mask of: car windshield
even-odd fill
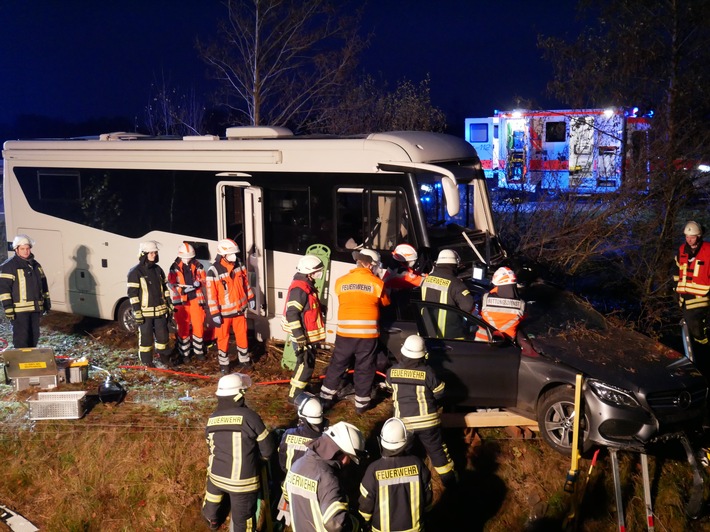
[[[523,296],[526,301],[526,315],[523,325],[526,334],[536,336],[553,336],[572,331],[591,331],[602,332],[607,330],[608,326],[605,318],[591,307],[591,305],[575,297],[572,293],[564,291],[549,285],[536,284],[525,289]]]

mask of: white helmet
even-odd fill
[[[253,384],[249,375],[238,373],[223,376],[219,379],[216,395],[222,397],[240,395]]]
[[[15,250],[19,247],[23,245],[29,245],[32,249],[34,242],[28,235],[24,234],[19,234],[14,237],[12,244],[12,249]]]
[[[297,413],[299,417],[314,425],[320,425],[323,421],[323,411],[321,401],[315,396],[305,397],[298,407]]]
[[[426,347],[423,338],[417,335],[411,335],[406,338],[401,350],[401,354],[405,357],[411,359],[420,359],[424,357],[426,353]]]
[[[418,254],[415,248],[408,244],[404,243],[396,246],[393,251],[392,257],[396,260],[400,262],[406,262],[411,268],[414,264],[418,258]]]
[[[493,275],[492,280],[492,284],[496,286],[508,285],[517,283],[517,279],[515,274],[510,268],[506,267],[499,267]]]
[[[361,249],[356,255],[356,260],[360,260],[366,262],[370,262],[375,264],[379,264],[380,260],[380,255],[377,251],[370,249]]]
[[[685,226],[684,230],[684,234],[688,236],[702,236],[703,233],[700,224],[694,221],[688,221]]]
[[[439,252],[436,262],[437,265],[442,264],[447,264],[460,265],[460,258],[457,252],[453,250],[448,249],[444,249]]]
[[[178,257],[182,259],[188,260],[195,257],[195,250],[193,246],[186,242],[182,242],[184,243],[179,246],[178,253]]]
[[[305,274],[312,274],[323,271],[324,266],[321,260],[317,257],[313,255],[306,255],[301,257],[298,263],[296,270],[298,273]]]
[[[408,442],[409,434],[403,421],[396,417],[387,419],[382,427],[379,439],[381,447],[386,450],[396,452],[402,450]]]
[[[349,456],[357,464],[359,464],[359,455],[363,455],[365,450],[365,441],[363,436],[359,429],[353,425],[344,421],[340,421],[326,430],[325,434],[330,437],[343,452]]]
[[[236,242],[230,239],[224,239],[219,241],[217,246],[218,254],[224,257],[228,255],[239,253],[240,251],[239,247]]]
[[[152,252],[158,252],[160,244],[154,240],[149,241],[141,242],[139,246],[139,254],[146,254]]]

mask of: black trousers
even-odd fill
[[[315,359],[316,351],[314,346],[309,345],[303,350],[299,351],[294,341],[294,350],[296,353],[296,365],[290,383],[289,399],[293,399],[305,390],[313,374],[315,366]]]
[[[210,524],[210,528],[215,529],[222,525],[229,514],[231,507],[232,529],[236,532],[256,531],[256,516],[258,492],[240,493],[226,492],[214,485],[208,476],[205,497],[202,509],[202,515]]]
[[[155,351],[160,355],[161,361],[165,362],[165,358],[170,354],[169,341],[169,333],[167,316],[149,317],[145,318],[145,322],[139,326],[139,352],[142,363],[147,365],[152,364],[153,353],[153,347],[155,342]]]
[[[443,440],[441,428],[437,426],[433,427],[414,431],[414,435],[419,441],[424,448],[431,461],[432,465],[439,475],[446,486],[456,481],[453,461],[450,457],[447,446]]]
[[[17,349],[21,348],[36,347],[39,339],[39,332],[40,312],[16,312],[15,318],[12,322],[13,338],[13,346]]]
[[[333,398],[346,371],[354,359],[354,379],[355,399],[357,407],[366,407],[369,403],[376,370],[376,353],[378,345],[378,338],[355,338],[336,335],[335,345],[330,364],[327,370],[320,394],[322,398],[329,400]]]

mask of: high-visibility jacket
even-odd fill
[[[304,455],[293,463],[286,477],[285,485],[291,519],[292,532],[347,532],[353,530],[354,523],[349,516],[347,497],[338,477],[342,464],[334,457],[342,451],[329,436],[325,435],[307,444],[308,449]]]
[[[31,253],[27,260],[16,255],[6,260],[0,267],[0,301],[7,314],[26,312],[34,312],[49,311],[51,306],[47,280],[41,265],[35,259]]]
[[[393,390],[394,416],[402,419],[408,430],[414,431],[440,425],[440,417],[437,410],[437,402],[442,399],[445,391],[445,384],[436,375],[433,369],[421,360],[406,359],[388,368],[386,380]]]
[[[366,522],[371,522],[373,532],[390,532],[423,531],[422,514],[430,509],[432,502],[431,473],[419,457],[411,455],[384,456],[369,465],[363,477],[360,487],[359,512]]]
[[[506,334],[512,338],[516,337],[517,329],[524,315],[525,309],[525,303],[522,299],[501,297],[498,293],[498,287],[495,287],[482,297],[481,311],[481,315],[485,321],[500,331]],[[481,341],[488,341],[489,339],[486,331],[479,329],[476,334],[476,340]]]
[[[358,267],[336,280],[335,291],[339,299],[337,335],[346,337],[363,338],[379,338],[378,320],[380,315],[380,305],[384,306],[389,305],[390,301],[384,289],[384,282],[368,268]]]
[[[679,295],[681,307],[683,304],[688,309],[702,308],[710,306],[710,299],[707,295],[710,291],[710,243],[702,241],[695,254],[688,244],[682,244],[675,258],[675,262],[679,272],[673,277],[676,284],[676,291]]]
[[[304,337],[311,343],[322,341],[326,336],[324,321],[318,293],[312,281],[304,274],[297,273],[290,285],[282,318],[282,327],[284,331],[290,333],[293,338],[300,338]]]
[[[397,268],[388,268],[383,278],[387,290],[403,290],[412,289],[420,286],[426,276],[417,272],[413,269],[409,267],[401,267]]]
[[[260,468],[260,458],[268,458],[275,451],[275,442],[258,414],[246,406],[243,398],[236,402],[230,397],[219,397],[217,410],[208,418],[206,429],[206,437],[209,450],[208,476],[214,485],[223,490],[232,493],[248,493],[259,490]]]
[[[206,275],[205,270],[201,263],[193,258],[186,263],[182,259],[178,258],[170,267],[168,275],[168,284],[171,294],[172,301],[174,305],[187,303],[195,300],[198,304],[203,305],[205,301],[204,293],[202,288],[206,282]]]
[[[159,317],[167,315],[171,306],[171,299],[164,272],[158,264],[147,259],[147,255],[143,255],[140,259],[138,264],[129,270],[127,282],[127,294],[136,317]]]
[[[244,314],[249,301],[255,298],[248,282],[246,268],[239,263],[231,263],[218,254],[215,261],[208,270],[206,275],[207,281],[208,307],[212,316],[232,317]]]
[[[302,422],[296,427],[290,428],[285,431],[280,442],[278,451],[279,453],[279,463],[281,468],[284,472],[288,472],[295,461],[305,454],[307,448],[307,444],[320,437],[322,433],[307,423]]]

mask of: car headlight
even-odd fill
[[[630,391],[625,390],[594,380],[588,380],[587,383],[595,394],[603,401],[610,404],[634,408],[641,406]]]

